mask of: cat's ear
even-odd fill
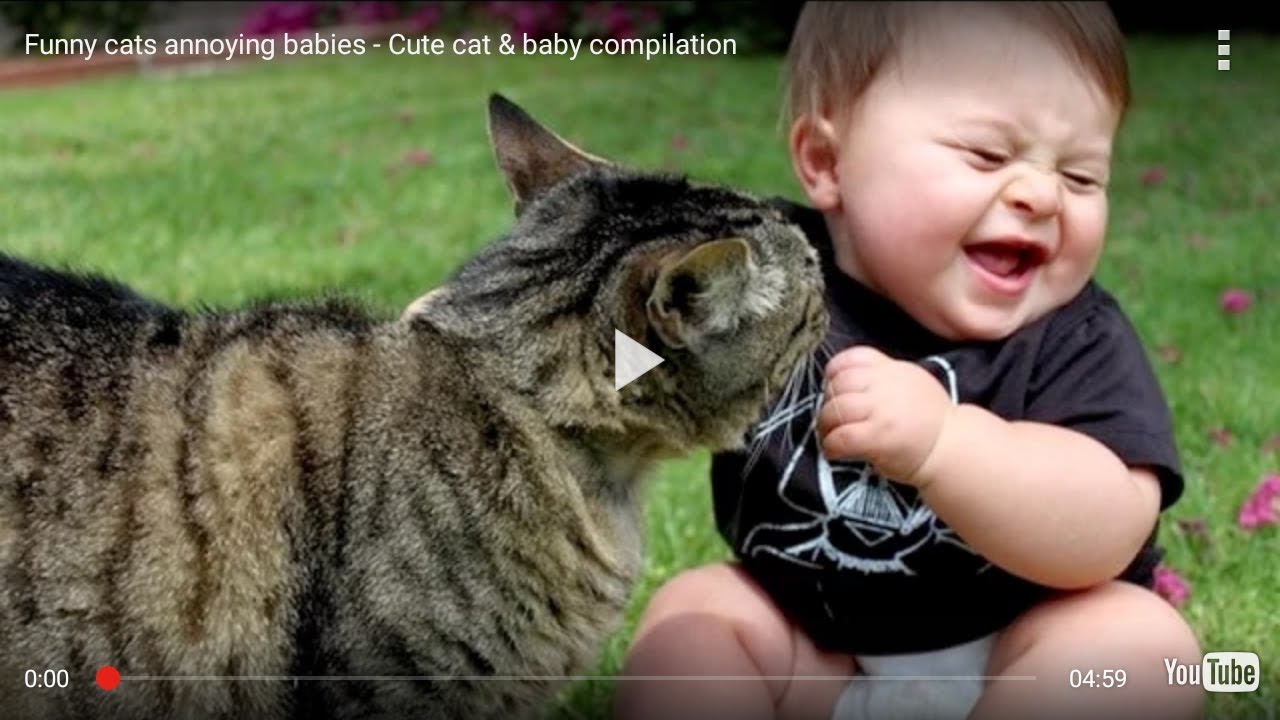
[[[646,305],[646,312],[651,326],[666,345],[673,348],[696,346],[702,337],[734,329],[744,313],[744,308],[751,305],[750,294],[756,291],[752,284],[757,272],[751,247],[741,238],[727,238],[703,243],[688,252],[665,261],[660,268]]]
[[[489,97],[489,133],[492,149],[513,198],[517,216],[535,198],[558,183],[576,174],[598,166],[607,166],[612,163],[581,150],[540,124],[519,107],[501,95],[494,94]]]

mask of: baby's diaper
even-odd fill
[[[977,640],[936,651],[894,655],[857,656],[856,660],[861,674],[850,682],[838,700],[832,720],[961,720],[969,715],[983,690],[988,662],[997,634],[993,633]]]

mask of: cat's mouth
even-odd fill
[[[802,363],[817,347],[825,335],[829,319],[825,302],[822,294],[814,294],[807,299],[797,323],[789,333],[781,354],[775,365],[773,374],[766,386],[766,395],[771,395],[777,389],[787,384]]]

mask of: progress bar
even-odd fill
[[[719,680],[742,681],[753,680],[818,681],[904,681],[937,680],[945,681],[1002,680],[1026,681],[1039,679],[1037,675],[953,675],[943,676],[921,675],[870,676],[862,675],[800,676],[772,676],[750,675],[733,676],[689,675],[665,676],[660,675],[638,676],[594,675],[407,675],[234,675],[121,675],[121,681],[284,681],[288,682],[307,681],[462,681],[473,682],[589,680],[618,681],[698,681]]]

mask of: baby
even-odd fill
[[[742,452],[715,457],[712,474],[716,520],[737,561],[686,571],[658,590],[640,620],[617,687],[616,714],[627,719],[705,718],[1188,718],[1202,711],[1199,688],[1167,686],[1165,660],[1199,664],[1199,643],[1179,613],[1151,590],[1157,519],[1184,491],[1169,412],[1138,335],[1113,298],[1092,277],[1104,247],[1112,144],[1130,99],[1122,36],[1105,3],[907,3],[809,3],[798,22],[788,60],[791,161],[812,209],[783,203],[820,248],[826,267],[832,327],[823,353],[792,382]]]

